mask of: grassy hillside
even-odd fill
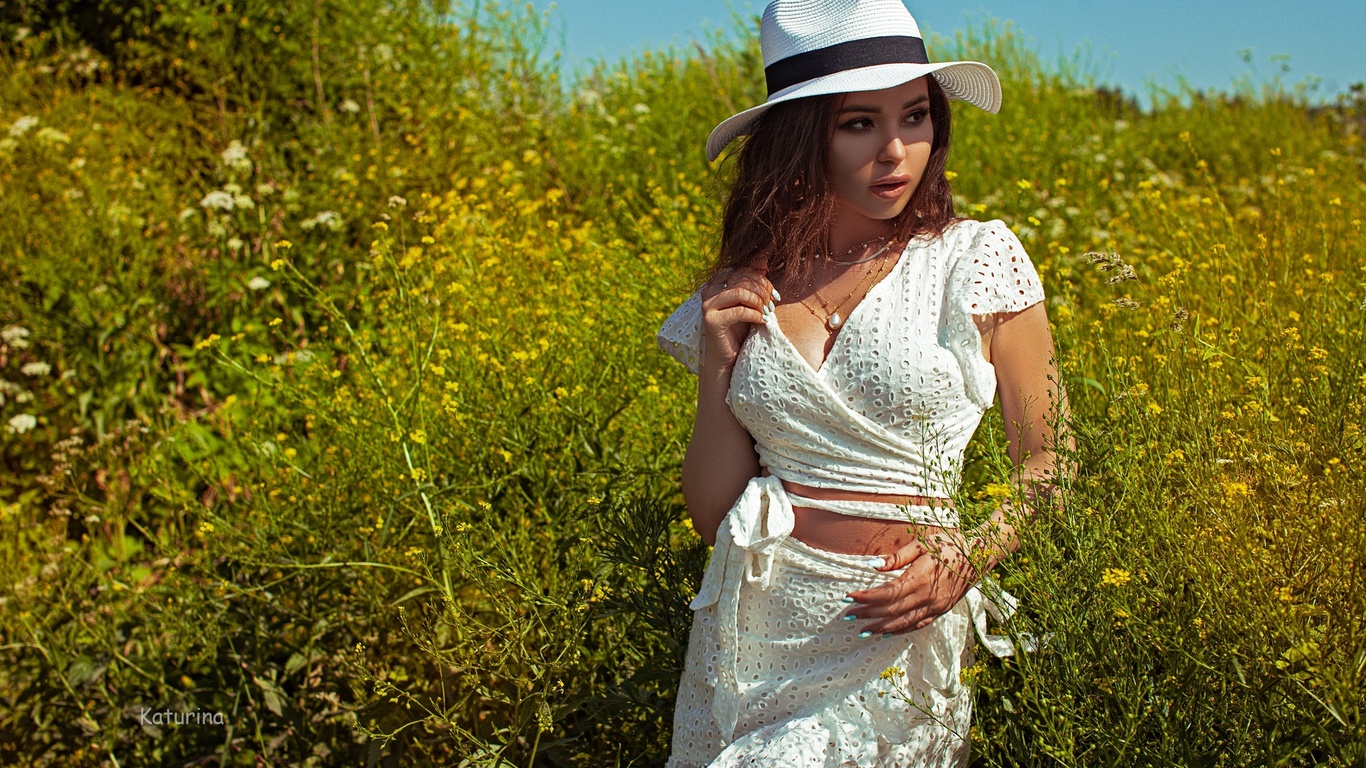
[[[705,547],[685,524],[677,478],[694,406],[691,378],[654,347],[653,334],[712,254],[725,167],[709,168],[700,149],[712,124],[763,96],[756,41],[644,55],[564,89],[543,53],[543,21],[527,11],[396,2],[298,3],[26,4],[0,3],[0,277],[0,763],[22,765],[660,765],[666,755],[672,698]],[[1362,101],[1311,111],[1280,91],[1201,96],[1141,114],[1075,73],[1049,70],[1003,26],[933,42],[932,56],[979,58],[1003,73],[1002,114],[957,110],[951,166],[960,215],[1009,222],[1039,265],[1074,411],[1078,478],[1000,574],[1023,608],[1008,631],[1048,635],[1044,652],[976,664],[975,761],[982,765],[1355,765],[1366,761],[1366,588],[1362,572],[1366,538],[1366,258]],[[975,514],[1006,492],[998,419],[992,416],[974,442],[962,504]]]

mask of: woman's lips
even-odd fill
[[[908,183],[903,181],[889,183],[875,184],[870,187],[874,195],[886,199],[895,199],[900,197],[907,190]]]

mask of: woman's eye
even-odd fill
[[[924,120],[929,116],[928,110],[920,109],[909,113],[905,121],[910,124],[918,124]]]
[[[867,118],[857,118],[844,123],[842,127],[847,130],[856,131],[866,130],[871,127],[871,120]]]

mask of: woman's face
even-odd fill
[[[928,87],[924,77],[889,89],[845,94],[838,108],[827,163],[828,179],[835,196],[835,228],[854,237],[880,229],[880,222],[892,219],[903,211],[921,180],[930,156],[933,136]]]

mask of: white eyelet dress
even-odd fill
[[[995,371],[982,357],[980,336],[972,316],[1017,311],[1043,299],[1042,286],[1021,244],[1003,223],[963,220],[939,237],[913,238],[892,271],[853,308],[820,370],[813,369],[787,340],[772,312],[754,326],[734,367],[726,402],[755,440],[759,461],[771,474],[752,479],[723,522],[699,592],[675,714],[672,753],[666,768],[798,767],[877,768],[967,765],[972,692],[960,681],[960,671],[972,662],[972,633],[996,656],[1013,653],[1011,640],[986,634],[987,615],[1003,621],[1015,609],[1013,600],[986,578],[955,607],[917,632],[885,638],[858,638],[860,622],[843,622],[845,594],[887,582],[900,572],[876,572],[881,558],[824,552],[792,538],[793,506],[824,508],[842,514],[956,527],[953,508],[812,500],[787,493],[781,480],[823,488],[948,498],[959,482],[964,450],[995,394]],[[659,331],[659,346],[697,374],[702,360],[700,292],[677,309]]]

